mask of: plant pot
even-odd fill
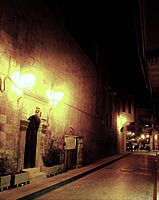
[[[12,175],[12,182],[11,180],[12,184],[12,187],[15,187],[16,185],[16,187],[24,185],[29,183],[30,182],[29,173],[27,172],[22,171],[24,172],[20,172],[16,174]]]
[[[10,187],[11,181],[11,175],[3,175],[5,176],[0,176],[0,190],[3,191],[4,189],[8,189],[9,185]]]
[[[42,171],[46,173],[47,177],[50,177],[56,175],[65,171],[64,164],[58,164],[60,165],[55,165],[50,167],[42,166]]]

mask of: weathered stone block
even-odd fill
[[[64,164],[58,164],[60,165],[55,165],[51,167],[48,167],[42,166],[42,171],[45,172],[48,177],[56,175],[65,171],[65,169]]]
[[[12,125],[5,124],[5,126],[3,126],[3,131],[6,133],[11,133],[12,131]]]
[[[27,172],[20,172],[22,173],[15,174],[13,178],[14,180],[13,184],[17,186],[19,186],[21,184],[25,184],[29,182],[30,181],[29,178],[29,173]]]
[[[6,133],[5,133],[2,131],[0,131],[0,149],[3,148],[5,148],[6,142]]]
[[[6,122],[7,116],[4,114],[0,114],[0,122],[1,124],[5,124]]]
[[[11,183],[11,175],[4,175],[6,176],[1,176],[0,179],[0,188],[2,192],[4,188],[7,188],[7,190]]]

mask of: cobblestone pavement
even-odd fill
[[[156,200],[155,188],[156,174],[156,156],[149,154],[144,154],[134,153],[114,163],[94,172],[94,173],[88,175],[75,181],[57,189],[42,196],[36,199],[43,200]]]

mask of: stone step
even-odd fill
[[[22,171],[25,171],[29,173],[29,174],[33,173],[40,172],[40,168],[27,168]]]
[[[29,173],[29,177],[30,183],[31,183],[42,180],[43,179],[47,178],[47,176],[45,172],[40,172],[40,169],[38,168],[28,168],[23,170]]]
[[[30,183],[36,182],[42,180],[42,179],[46,179],[47,177],[46,173],[44,172],[37,172],[30,174]]]

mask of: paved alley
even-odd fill
[[[37,199],[42,200],[47,200],[51,199],[58,200],[155,200],[156,198],[156,159],[155,154],[141,153],[134,153],[121,159],[105,167],[90,174],[75,181],[46,194],[37,198]]]

